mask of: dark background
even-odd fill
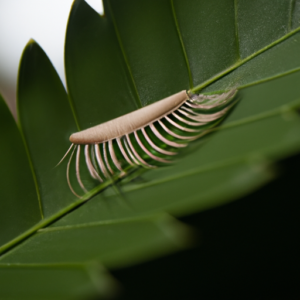
[[[169,256],[128,268],[112,272],[114,277],[123,285],[117,300],[152,299],[248,299],[300,299],[300,245],[299,241],[300,225],[299,215],[300,211],[300,154],[277,163],[279,175],[277,179],[255,192],[239,200],[218,208],[195,214],[180,219],[195,228],[198,234],[198,242],[195,247]]]

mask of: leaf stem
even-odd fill
[[[249,56],[244,59],[241,60],[234,64],[230,67],[219,73],[209,79],[198,85],[192,89],[191,88],[191,92],[195,93],[200,91],[205,87],[212,83],[218,79],[233,71],[234,70],[252,59],[262,53],[280,43],[296,33],[300,31],[300,27],[299,27],[277,40],[265,47],[256,52]]]

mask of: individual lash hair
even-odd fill
[[[72,144],[60,162],[71,152],[67,167],[66,176],[69,187],[73,194],[80,197],[74,190],[70,181],[70,167],[73,157],[76,151],[75,166],[77,182],[83,191],[88,192],[80,177],[80,154],[83,147],[84,149],[85,164],[91,177],[100,182],[114,178],[124,177],[132,168],[141,167],[151,169],[172,163],[177,154],[191,142],[205,135],[223,119],[237,102],[236,95],[238,89],[232,89],[224,93],[208,95],[202,94],[195,94],[184,90],[147,106],[109,121],[72,134],[69,139]]]

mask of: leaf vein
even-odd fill
[[[288,31],[291,31],[292,27],[293,12],[294,10],[295,4],[295,0],[290,0],[289,16],[288,27]]]
[[[138,217],[126,218],[116,219],[112,220],[108,220],[93,222],[79,224],[73,225],[60,226],[44,228],[43,228],[37,231],[40,232],[47,232],[51,231],[68,230],[76,229],[81,228],[95,227],[99,226],[103,226],[119,224],[135,222],[146,222],[153,221],[159,218],[165,214],[160,213],[158,214],[146,215],[142,215]]]
[[[41,216],[41,219],[44,219],[43,207],[42,206],[41,196],[36,174],[34,167],[26,140],[20,123],[18,125],[20,133],[22,138],[29,164],[32,174],[34,183],[36,190],[38,200],[39,208]]]
[[[116,35],[121,51],[126,65],[132,82],[136,96],[138,100],[137,104],[140,109],[142,107],[142,103],[140,98],[134,77],[125,51],[121,38],[114,15],[113,11],[111,7],[110,1],[107,1],[109,10],[111,15],[112,20]]]
[[[237,23],[238,19],[238,0],[234,0],[234,13],[235,29],[235,34],[236,44],[238,55],[238,62],[240,59],[240,49],[239,36],[238,21]]]
[[[190,89],[192,89],[194,85],[193,84],[193,80],[189,62],[186,50],[183,39],[180,29],[176,13],[174,4],[174,0],[170,0],[172,12],[175,24],[176,29],[181,46],[184,56],[188,72],[189,76],[189,79]]]
[[[300,27],[299,27],[285,35],[280,38],[267,46],[254,53],[250,55],[244,59],[239,61],[228,68],[200,84],[193,88],[191,91],[195,93],[200,91],[202,89],[215,81],[220,78],[231,72],[247,62],[260,54],[273,47],[282,42],[291,36],[295,34],[300,31]]]

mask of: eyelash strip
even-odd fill
[[[81,179],[79,169],[81,148],[84,147],[85,163],[91,177],[101,182],[116,176],[123,177],[131,169],[138,166],[150,169],[172,163],[174,156],[178,154],[182,148],[186,147],[190,142],[205,135],[209,129],[217,125],[237,102],[236,98],[237,90],[233,89],[224,93],[211,95],[195,94],[185,91],[180,92],[157,102],[107,122],[70,135],[71,145],[67,152],[59,163],[60,164],[71,151],[71,154],[67,166],[67,181],[70,189],[75,196],[80,197],[74,190],[70,182],[70,164],[76,151],[76,159],[75,166],[77,182],[83,191],[88,192]]]

